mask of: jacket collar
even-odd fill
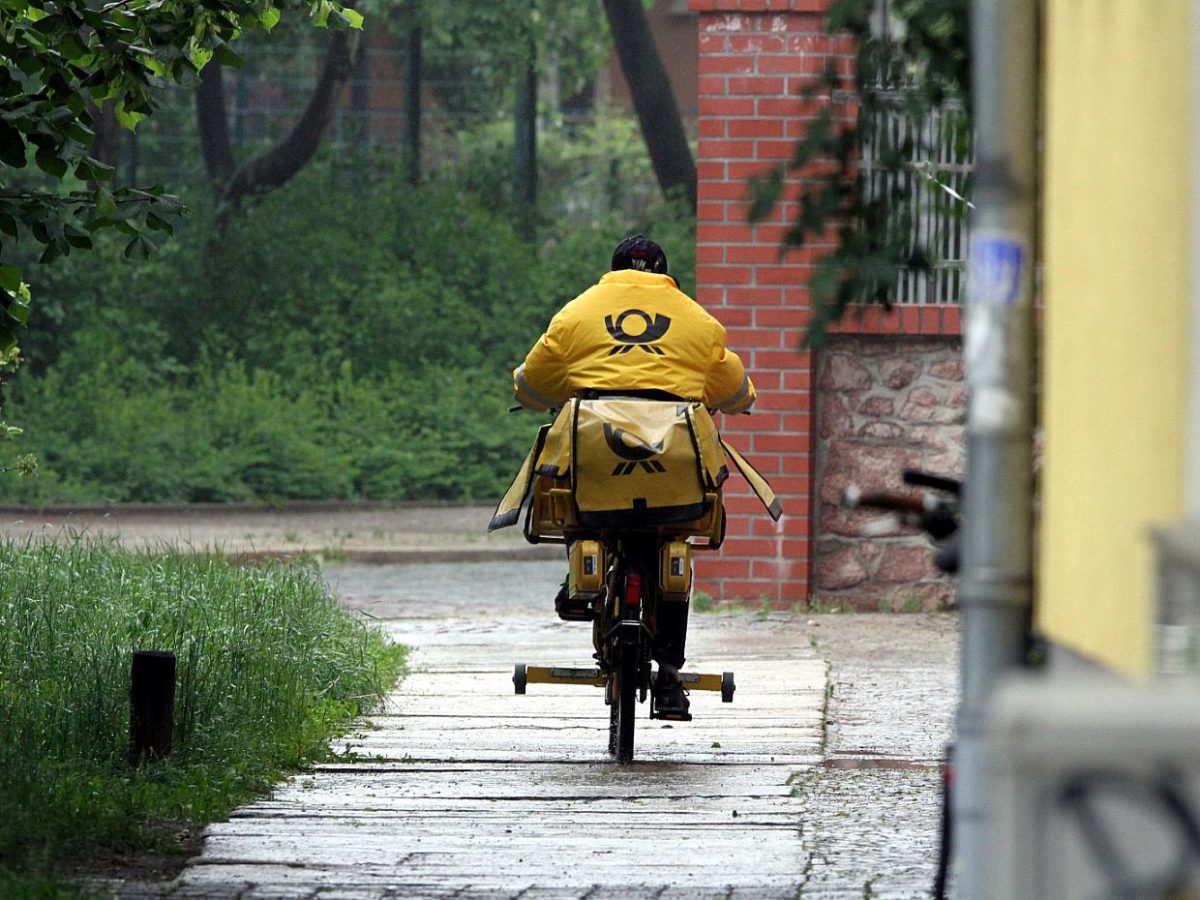
[[[678,288],[678,283],[672,276],[665,274],[652,273],[631,269],[623,269],[605,273],[600,280],[600,284],[628,284],[658,287],[667,287]]]

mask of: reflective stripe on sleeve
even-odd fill
[[[724,412],[739,412],[751,405],[748,403],[744,403],[748,396],[751,384],[748,374],[746,374],[740,387],[729,397],[723,401],[717,404],[717,408]]]
[[[517,368],[515,375],[516,386],[518,395],[523,395],[535,403],[546,409],[552,408],[556,405],[556,401],[548,398],[536,391],[529,383],[524,376],[524,363]]]

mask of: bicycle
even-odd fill
[[[729,460],[751,484],[775,519],[783,513],[769,486],[742,456],[719,437],[707,411],[698,403],[611,397],[575,400],[557,414],[553,425],[543,426],[520,472],[493,517],[492,529],[516,523],[527,495],[531,498],[524,528],[527,541],[569,544],[568,608],[566,617],[593,623],[594,668],[515,666],[513,680],[516,694],[525,694],[528,684],[569,684],[601,687],[610,712],[608,752],[623,764],[634,759],[636,707],[650,698],[650,718],[689,721],[691,712],[659,708],[657,689],[674,677],[686,691],[719,691],[723,702],[732,702],[736,687],[733,673],[676,672],[665,658],[681,658],[692,579],[692,550],[718,550],[724,538],[725,517],[721,494]]]
[[[685,616],[691,585],[691,551],[695,546],[715,550],[721,543],[690,544],[669,526],[604,530],[598,535],[572,539],[569,581],[573,620],[592,621],[596,667],[583,669],[516,665],[513,678],[516,694],[524,694],[530,683],[602,686],[609,711],[609,753],[622,763],[630,762],[634,755],[637,705],[651,699],[650,718],[688,722],[692,714],[663,713],[656,704],[655,683],[662,673],[654,670],[653,659],[666,603],[683,608],[670,611]],[[676,677],[687,690],[720,691],[722,702],[732,702],[736,688],[734,672],[726,671],[719,675],[680,671]],[[723,530],[723,514],[715,497],[706,521],[719,532]]]

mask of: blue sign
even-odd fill
[[[1018,239],[991,234],[982,234],[972,238],[967,298],[969,303],[996,306],[1007,306],[1017,302],[1020,296],[1024,268],[1028,263],[1028,252],[1024,243]]]

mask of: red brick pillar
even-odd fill
[[[754,227],[747,225],[748,177],[789,158],[808,118],[831,100],[803,101],[799,94],[832,60],[843,77],[852,73],[853,53],[848,41],[825,33],[826,0],[690,0],[689,7],[700,14],[697,299],[727,326],[730,345],[746,363],[760,395],[752,416],[722,417],[721,430],[769,479],[783,500],[785,517],[773,524],[736,475],[727,490],[728,536],[720,555],[701,554],[697,565],[698,587],[720,599],[769,600],[778,606],[810,597],[814,457],[813,358],[797,349],[811,313],[807,283],[819,244],[779,257],[780,241],[797,212],[796,194],[803,189],[803,178],[788,184],[789,194],[770,220]]]

